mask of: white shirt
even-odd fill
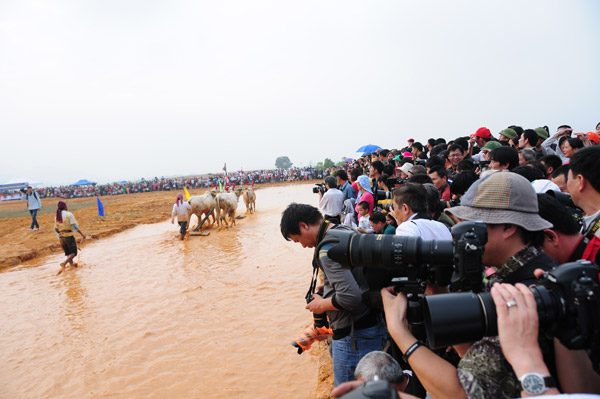
[[[179,222],[188,221],[189,219],[189,212],[192,209],[188,202],[184,201],[178,207],[176,202],[173,207],[172,216],[177,216],[178,223]]]
[[[400,224],[396,229],[396,235],[401,236],[415,236],[420,237],[425,240],[452,240],[452,236],[449,229],[441,222],[425,219],[417,219],[413,220],[416,214],[413,214],[408,220]]]
[[[343,192],[335,188],[330,188],[324,194],[320,201],[319,206],[325,215],[330,216],[336,216],[341,214],[343,209],[344,196]]]

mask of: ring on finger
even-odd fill
[[[517,303],[513,300],[509,301],[506,304],[507,307],[510,308],[514,306],[517,306]]]

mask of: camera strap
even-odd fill
[[[319,265],[318,260],[318,252],[319,244],[323,239],[330,221],[324,219],[319,228],[317,236],[317,244],[315,247],[314,255],[312,263],[313,267],[313,272],[309,289],[306,295],[307,300],[311,299],[315,291],[317,285]]]

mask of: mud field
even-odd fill
[[[39,220],[41,231],[28,232],[30,219],[23,202],[0,203],[0,285],[3,305],[0,310],[0,357],[4,361],[0,376],[0,398],[227,398],[304,398],[327,397],[332,386],[323,345],[299,357],[290,343],[311,321],[311,314],[304,309],[304,296],[310,280],[312,252],[282,239],[278,225],[282,210],[292,201],[317,204],[317,196],[312,194],[310,183],[257,188],[256,213],[248,215],[241,199],[237,214],[247,215],[232,228],[209,228],[210,235],[189,237],[182,241],[177,238],[177,226],[169,222],[175,192],[164,192],[102,197],[106,217],[98,218],[95,198],[66,201],[81,228],[91,239],[80,243],[79,267],[56,275],[63,257],[52,229],[57,199],[45,199]],[[191,195],[201,194],[202,190],[192,190]]]

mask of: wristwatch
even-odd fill
[[[556,382],[553,377],[549,376],[545,376],[537,373],[528,373],[519,378],[519,380],[521,383],[521,387],[524,392],[529,395],[539,395],[547,391],[551,388],[556,388],[557,386]]]

